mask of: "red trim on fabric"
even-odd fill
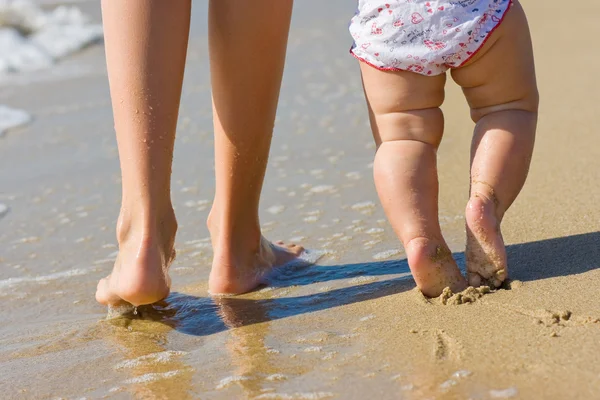
[[[451,68],[456,69],[454,68],[459,68],[463,66],[467,63],[474,57],[475,57],[487,42],[488,40],[493,34],[497,28],[501,25],[505,18],[508,12],[512,7],[514,5],[513,0],[510,0],[510,2],[508,6],[504,12],[500,20],[483,41],[479,47],[466,59],[457,66]]]
[[[381,67],[377,66],[363,58],[359,56],[354,53],[352,47],[349,52],[355,58],[361,62],[362,62],[372,67],[381,71],[394,72],[410,72],[421,75],[426,76],[435,76],[440,75],[444,73],[446,73],[446,71],[444,71],[440,73],[424,74],[406,69],[399,68],[393,67]]]

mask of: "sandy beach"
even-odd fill
[[[262,196],[261,221],[266,237],[297,242],[324,255],[313,267],[292,267],[278,272],[269,286],[244,296],[215,300],[207,295],[207,282],[212,253],[205,222],[214,192],[213,149],[205,2],[194,3],[193,21],[173,169],[173,197],[179,224],[176,246],[179,255],[171,269],[174,290],[164,303],[140,308],[137,317],[107,319],[107,310],[93,300],[97,281],[109,273],[117,251],[114,229],[120,202],[119,168],[102,44],[92,46],[43,71],[22,73],[0,80],[0,103],[29,112],[34,121],[0,136],[0,398],[13,399],[600,399],[600,180],[600,80],[597,76],[600,2],[584,0],[569,8],[560,0],[522,0],[532,31],[541,98],[540,121],[532,168],[524,190],[506,216],[502,228],[509,255],[510,282],[493,293],[468,292],[461,297],[425,299],[415,287],[404,254],[379,205],[372,178],[373,145],[356,61],[347,53],[351,42],[346,26],[354,11],[355,2],[338,0],[298,0],[296,5],[269,167]],[[461,90],[449,80],[445,105],[446,131],[439,153],[440,215],[444,235],[464,271],[464,212],[468,191],[469,147],[473,125]],[[99,2],[77,2],[77,6],[99,23]]]

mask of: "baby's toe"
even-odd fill
[[[482,281],[482,277],[476,272],[468,272],[467,275],[469,285],[476,288],[481,286]]]
[[[501,286],[503,281],[495,277],[493,277],[489,280],[491,284],[495,288],[497,288]]]

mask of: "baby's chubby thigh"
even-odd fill
[[[361,69],[365,93],[368,105],[374,137],[378,147],[382,142],[402,140],[414,140],[430,144],[437,147],[441,140],[443,132],[443,115],[439,107],[443,104],[446,75],[426,76],[406,71],[385,71],[374,68],[365,63],[361,63]]]
[[[516,0],[508,11],[504,19],[475,56],[461,67],[452,70],[452,77],[457,84],[462,87],[468,103],[471,108],[472,119],[476,122],[488,114],[506,110],[521,110],[531,112],[537,112],[539,97],[537,87],[532,43],[526,15],[520,3]]]

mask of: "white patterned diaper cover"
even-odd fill
[[[358,59],[376,68],[383,70],[405,70],[427,75],[439,75],[451,68],[459,67],[472,58],[502,21],[513,0],[386,0],[358,0],[358,12],[352,19],[349,27],[354,43],[350,51]]]

